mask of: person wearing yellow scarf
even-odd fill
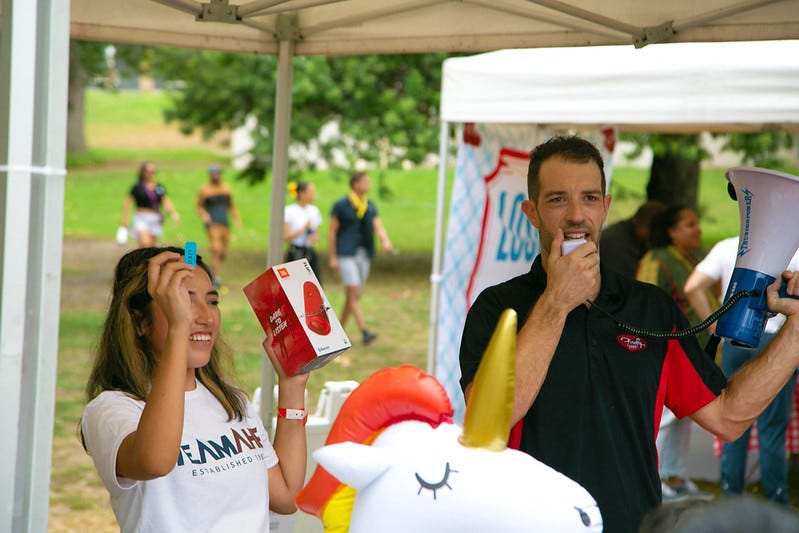
[[[368,207],[368,200],[366,195],[360,196],[353,191],[349,191],[348,198],[350,202],[356,211],[356,215],[358,219],[363,219]]]
[[[360,303],[360,297],[369,274],[370,262],[375,253],[374,238],[376,234],[385,252],[391,252],[393,248],[386,231],[378,215],[376,205],[366,197],[370,187],[369,176],[364,172],[354,172],[350,179],[350,192],[334,204],[330,219],[330,229],[328,234],[329,262],[330,268],[335,272],[340,272],[345,291],[345,304],[340,316],[340,323],[346,327],[347,320],[352,315],[361,332],[365,344],[369,344],[376,339],[377,334],[367,329]]]

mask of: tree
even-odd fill
[[[315,165],[315,159],[308,156],[308,148],[315,146],[329,164],[335,151],[346,154],[350,164],[359,159],[371,163],[380,169],[399,166],[404,159],[418,163],[437,149],[438,129],[437,124],[442,54],[417,54],[338,57],[298,57],[294,59],[291,139],[297,149],[292,151],[292,170],[295,175]],[[272,163],[272,140],[270,136],[274,119],[274,101],[277,61],[275,57],[159,48],[152,63],[160,77],[180,81],[180,88],[172,93],[172,106],[167,112],[167,119],[179,121],[182,130],[188,134],[198,127],[207,137],[222,129],[242,126],[250,115],[255,117],[253,160],[242,175],[253,182],[264,179]],[[332,122],[338,125],[340,135],[326,140],[318,138],[322,126]]]
[[[104,86],[112,91],[116,87],[111,70],[117,69],[112,57],[108,55],[110,44],[88,41],[70,40],[67,129],[67,152],[72,153],[84,153],[87,148],[84,129],[85,101],[85,91],[91,80],[96,77],[103,77],[107,80]],[[148,49],[143,47],[130,45],[113,45],[114,54],[121,59],[120,70],[127,71],[133,70],[126,65],[135,65],[137,70],[142,70],[142,60],[148,57]]]
[[[67,127],[67,152],[72,153],[82,153],[86,151],[86,147],[84,127],[85,99],[85,89],[91,77],[105,70],[106,64],[104,50],[107,44],[85,41],[70,40]]]
[[[783,169],[790,172],[794,170],[788,162],[778,156],[779,149],[789,149],[793,147],[793,138],[790,132],[772,130],[755,133],[739,133],[729,135],[722,149],[740,153],[742,164],[751,164],[755,166],[774,169]]]
[[[654,154],[647,190],[647,198],[658,200],[667,204],[680,204],[697,208],[699,163],[710,155],[699,145],[699,136],[695,134],[676,135],[672,134],[623,134],[621,138],[635,143],[635,149],[628,157],[633,159],[639,156],[644,148],[650,146]],[[722,150],[737,152],[741,157],[741,163],[790,172],[796,171],[790,163],[779,157],[779,150],[793,148],[793,138],[790,132],[774,130],[752,133],[714,134],[726,137]]]
[[[644,147],[649,146],[653,152],[653,158],[647,190],[647,199],[660,201],[666,204],[677,204],[684,205],[696,210],[698,203],[698,179],[701,160],[707,157],[708,153],[699,145],[699,134],[634,134],[621,137],[635,142],[636,149],[629,157],[634,158],[640,154]]]

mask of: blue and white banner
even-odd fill
[[[528,198],[526,177],[529,155],[504,146],[500,151],[496,168],[490,175],[482,177],[485,190],[484,205],[480,233],[480,237],[473,268],[466,291],[467,308],[471,305],[483,289],[509,279],[509,272],[521,273],[526,270],[539,251],[537,230],[530,224],[521,208],[521,203]]]
[[[441,276],[439,313],[437,319],[436,377],[446,389],[454,408],[456,421],[462,422],[465,407],[460,384],[459,352],[462,330],[468,309],[483,289],[528,271],[533,260],[540,250],[537,231],[529,222],[521,210],[521,202],[527,198],[527,170],[530,150],[551,136],[551,131],[540,125],[465,124],[457,152],[457,165],[451,197],[446,242]],[[616,128],[608,128],[608,132],[597,133],[595,138],[589,135],[606,157],[606,173],[609,181],[610,157]]]

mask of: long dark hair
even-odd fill
[[[669,231],[677,225],[680,219],[680,212],[686,209],[691,209],[687,206],[679,204],[675,204],[667,207],[663,210],[653,216],[650,225],[650,234],[649,236],[651,248],[667,247],[673,244]]]
[[[144,331],[146,326],[152,323],[151,297],[147,290],[149,259],[165,251],[170,251],[183,254],[185,250],[175,247],[152,247],[133,250],[122,257],[115,268],[112,296],[108,313],[103,326],[93,365],[86,388],[86,400],[90,401],[105,390],[115,390],[124,392],[137,400],[146,401],[149,393],[151,379],[157,363],[152,345]],[[234,418],[241,420],[246,414],[246,395],[227,376],[232,370],[231,350],[219,336],[212,349],[209,363],[196,370],[197,379],[217,398],[225,409],[230,421]],[[196,263],[213,279],[210,269],[198,254]]]

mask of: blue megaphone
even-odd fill
[[[757,347],[768,317],[766,298],[766,288],[780,276],[799,247],[799,177],[774,171],[758,168],[737,167],[729,169],[726,174],[730,195],[738,201],[740,216],[739,246],[736,263],[724,301],[729,300],[735,293],[751,291],[753,295],[742,297],[719,320],[716,327],[716,335],[727,339],[735,345],[751,348]],[[785,297],[784,286],[780,294]]]

